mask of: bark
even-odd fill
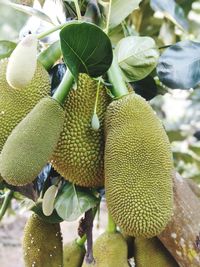
[[[174,213],[172,218],[166,228],[158,237],[175,258],[178,264],[182,267],[200,267],[200,201],[197,196],[193,192],[186,181],[180,175],[176,173],[174,176]]]

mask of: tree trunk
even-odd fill
[[[164,231],[158,236],[162,242],[171,253],[181,267],[200,267],[200,201],[197,196],[193,193],[188,184],[177,172],[174,176],[174,214],[171,220]]]

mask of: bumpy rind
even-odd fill
[[[51,156],[59,138],[60,133],[62,129],[64,120],[64,112],[60,104],[50,97],[44,97],[33,109],[14,129],[8,138],[4,146],[0,156],[0,173],[7,183],[14,185],[24,185],[34,180]]]
[[[43,221],[35,214],[29,218],[27,222],[24,230],[23,243],[23,252],[25,267],[46,267],[44,266],[53,267],[63,267],[63,257],[62,238],[60,230],[60,224],[50,224]]]
[[[126,241],[120,233],[111,233],[105,232],[99,236],[94,243],[93,252],[93,254],[95,262],[92,266],[99,267],[129,267],[127,256],[128,256],[128,250]],[[85,262],[84,261],[83,267],[91,266]]]
[[[1,94],[0,101],[0,123],[1,127],[0,138],[0,151],[1,151],[6,140],[11,132],[14,128],[32,109],[39,101],[42,98],[50,94],[50,83],[49,76],[45,69],[41,65],[38,61],[36,72],[33,79],[31,83],[26,87],[22,89],[14,89],[7,84],[6,77],[6,70],[8,62],[8,58],[0,61],[0,96]]]
[[[78,185],[86,187],[91,187],[102,186],[104,183],[104,175],[103,171],[104,167],[103,161],[104,153],[104,136],[103,127],[105,111],[110,101],[110,97],[107,95],[105,87],[101,86],[97,107],[97,113],[100,123],[100,128],[96,131],[92,129],[91,122],[94,111],[94,108],[98,83],[85,74],[80,74],[77,89],[71,89],[64,106],[65,112],[65,117],[64,126],[59,139],[58,143],[51,160],[53,167],[66,179]]]
[[[173,203],[172,186],[172,172],[173,168],[172,157],[169,140],[161,123],[148,103],[141,97],[133,93],[109,104],[106,116],[106,136],[105,159],[105,177],[106,197],[109,211],[114,220],[122,229],[126,233],[132,236],[152,237],[160,233],[166,226],[171,216]]]
[[[134,257],[136,264],[137,267],[179,267],[179,265],[157,237],[152,238],[148,239],[142,238],[136,238],[135,240]]]
[[[82,246],[78,245],[76,241],[72,241],[72,242],[65,244],[63,249],[64,257],[64,267],[81,267],[83,262],[86,251],[84,246]]]

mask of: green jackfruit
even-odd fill
[[[14,89],[7,84],[6,77],[6,71],[8,60],[9,59],[5,59],[0,61],[0,96],[1,94],[0,101],[0,123],[1,127],[0,138],[0,153],[6,140],[14,128],[33,108],[39,101],[42,98],[50,94],[50,82],[48,74],[44,68],[38,62],[36,71],[33,79],[30,84],[26,87],[22,89]]]
[[[136,264],[137,267],[180,267],[172,256],[157,237],[155,237],[150,239],[140,238],[136,238],[135,241],[135,249],[134,256]]]
[[[59,138],[60,133],[62,129],[64,120],[64,113],[63,109],[57,101],[49,97],[45,97],[34,108],[16,127],[8,138],[4,146],[0,156],[0,173],[7,183],[14,185],[24,185],[33,181],[51,156]]]
[[[43,221],[34,213],[28,220],[25,227],[24,231],[23,244],[23,251],[24,257],[25,267],[63,267],[63,255],[62,238],[60,230],[60,224],[53,224],[47,223]]]
[[[64,252],[64,267],[81,267],[84,259],[85,253],[85,247],[83,246],[81,246],[75,241],[68,243],[64,245],[63,254]]]
[[[96,267],[129,267],[127,258],[128,254],[127,244],[123,237],[120,233],[111,233],[105,232],[97,238],[98,239],[94,242],[93,253],[95,262],[93,265],[89,265],[84,261],[83,267],[95,266]]]
[[[172,185],[172,174],[173,168],[172,155],[168,138],[161,123],[148,103],[141,97],[133,93],[111,103],[108,108],[105,121],[106,125],[105,167],[105,183],[107,204],[112,217],[116,224],[128,235],[135,236],[151,237],[157,235],[164,229],[170,218],[172,213],[173,200]]]
[[[94,108],[98,83],[85,74],[81,74],[79,77],[78,86],[76,90],[71,90],[65,102],[65,120],[63,129],[58,142],[57,147],[54,152],[51,162],[54,168],[64,177],[68,180],[78,185],[88,187],[102,186],[104,183],[103,161],[104,151],[104,143],[103,124],[105,112],[111,98],[107,95],[105,87],[101,86],[97,106],[97,112],[100,122],[100,129],[96,131],[92,129],[91,122],[94,111]]]

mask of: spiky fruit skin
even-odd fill
[[[50,157],[51,156],[59,138],[60,133],[62,129],[64,120],[64,113],[63,109],[57,101],[49,97],[47,97],[42,99],[26,117],[16,126],[7,140],[2,150],[0,157],[0,173],[7,183],[14,185],[24,185],[33,181],[47,162]]]
[[[1,127],[0,138],[0,153],[6,140],[9,135],[14,128],[33,108],[39,101],[42,98],[50,94],[50,83],[49,76],[45,69],[41,66],[42,65],[38,62],[36,71],[32,81],[28,86],[22,89],[14,89],[9,86],[6,80],[6,71],[8,60],[9,59],[5,59],[0,61],[0,96],[1,94],[0,101],[0,123]]]
[[[64,267],[81,267],[83,262],[86,251],[84,246],[82,246],[78,245],[76,241],[72,241],[72,242],[65,244],[63,249],[64,257]]]
[[[60,230],[60,224],[50,224],[43,221],[35,214],[29,218],[27,222],[24,230],[23,245],[23,253],[24,257],[25,267],[46,267],[44,266],[53,267],[63,267],[63,255],[62,238]]]
[[[136,238],[135,241],[135,245],[134,256],[136,264],[137,267],[179,267],[179,266],[176,262],[172,256],[157,237],[155,237],[150,239],[140,238]]]
[[[128,254],[127,244],[123,237],[120,233],[111,233],[105,232],[99,236],[94,243],[93,250],[93,254],[95,261],[95,263],[91,266],[99,267],[129,267],[127,258]],[[84,261],[83,267],[85,267],[90,266]]]
[[[148,103],[141,97],[133,93],[111,103],[108,108],[106,116],[106,135],[105,158],[105,183],[107,204],[112,217],[116,224],[128,235],[135,236],[151,237],[160,233],[166,226],[171,216],[173,203],[172,182],[172,172],[173,168],[172,155],[168,138],[161,123]]]
[[[57,145],[51,160],[53,167],[64,177],[68,180],[80,186],[87,187],[91,187],[102,186],[104,183],[104,171],[103,173],[104,165],[103,161],[104,151],[104,138],[103,125],[105,112],[111,98],[107,95],[105,87],[101,86],[98,101],[97,112],[100,122],[100,128],[96,131],[92,129],[91,122],[94,111],[95,102],[98,83],[86,75],[84,74],[80,74],[78,82],[77,90],[71,90],[64,105],[65,113],[65,117],[64,126]]]

